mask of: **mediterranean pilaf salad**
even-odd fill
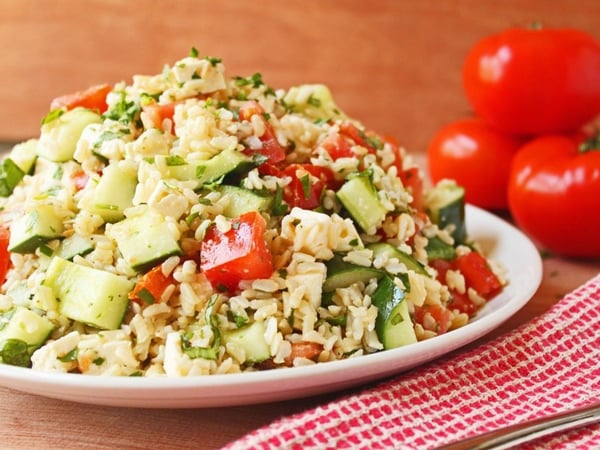
[[[227,77],[220,58],[200,57],[195,51],[153,76],[134,75],[131,84],[101,85],[55,99],[42,123],[39,137],[16,145],[0,164],[0,361],[41,371],[120,376],[187,376],[244,372],[328,362],[409,345],[462,326],[487,301],[499,293],[505,284],[500,266],[488,260],[466,234],[463,188],[447,180],[425,190],[422,174],[405,150],[389,138],[376,134],[340,111],[326,85],[310,84],[275,90],[265,83],[259,72],[247,77]]]

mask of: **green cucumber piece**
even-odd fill
[[[456,256],[456,252],[455,248],[438,237],[435,236],[428,239],[428,242],[425,248],[429,260],[441,259],[446,260],[453,260]]]
[[[170,177],[183,181],[197,180],[199,188],[204,184],[212,182],[232,172],[250,170],[255,164],[250,156],[236,150],[230,149],[226,149],[211,158],[202,162],[190,164],[179,164],[168,166],[168,173]]]
[[[245,353],[247,363],[259,363],[271,358],[269,346],[265,338],[265,327],[263,321],[256,321],[251,324],[232,331],[227,331],[222,334],[223,340],[225,344],[234,344],[239,348],[243,349]]]
[[[64,239],[60,244],[56,252],[56,256],[71,261],[76,256],[84,256],[94,250],[94,245],[92,239],[88,237],[74,234]]]
[[[59,312],[70,319],[87,324],[96,328],[110,330],[119,328],[125,315],[129,303],[128,294],[133,289],[134,283],[122,276],[97,269],[73,263],[58,257],[54,257],[48,267],[43,285],[50,287],[59,301]]]
[[[305,85],[294,86],[289,89],[284,98],[285,104],[293,109],[293,111],[300,112],[307,116],[317,120],[329,120],[333,118],[341,118],[345,117],[334,101],[333,97],[330,90],[326,85],[320,84],[303,84]]]
[[[371,296],[372,302],[378,309],[378,313],[375,325],[375,329],[379,338],[385,349],[391,349],[417,342],[413,324],[409,314],[405,291],[395,284],[393,278],[387,275],[381,278],[375,291]],[[405,286],[408,286],[409,281],[407,275],[402,280]]]
[[[44,343],[55,328],[54,324],[47,318],[36,313],[22,306],[17,306],[0,315],[0,346],[4,341],[14,340],[21,341],[25,343],[30,354]]]
[[[9,156],[0,163],[0,197],[7,197],[11,195],[14,189],[25,176],[25,173]]]
[[[101,123],[103,119],[100,115],[93,111],[85,108],[75,108],[42,125],[40,137],[37,148],[38,155],[54,162],[65,162],[72,159],[79,139],[84,129],[91,124]]]
[[[164,217],[149,210],[145,210],[142,214],[129,217],[110,226],[109,234],[116,240],[118,248],[126,262],[136,271],[144,272],[171,256],[181,254],[181,249],[178,242],[173,236]]]
[[[9,244],[9,251],[17,253],[34,253],[39,246],[53,239],[61,238],[64,227],[62,219],[51,205],[39,205],[33,210],[17,219],[12,223]]]
[[[215,190],[228,197],[229,201],[223,210],[223,215],[230,218],[236,218],[247,212],[254,211],[264,212],[270,210],[273,203],[273,198],[258,194],[250,190],[239,187],[227,185],[220,185],[215,187]]]
[[[396,258],[400,262],[404,264],[408,270],[411,270],[417,273],[429,276],[429,275],[424,266],[411,255],[404,252],[391,244],[380,242],[368,245],[367,248],[373,251],[373,257],[376,258],[382,256],[389,258]]]
[[[124,218],[124,210],[132,206],[132,202],[137,184],[137,173],[135,168],[116,163],[108,165],[104,170],[101,177],[96,187],[80,200],[79,208],[102,217],[105,222],[114,223]]]
[[[465,189],[454,182],[447,180],[439,183],[427,192],[425,199],[425,206],[432,222],[438,225],[440,229],[452,228],[451,234],[456,244],[463,243],[466,239],[465,208]]]
[[[8,156],[23,172],[25,174],[32,174],[37,158],[37,153],[38,139],[30,139],[14,146]]]
[[[344,288],[358,282],[362,282],[366,283],[374,278],[378,279],[384,276],[385,272],[374,268],[361,266],[343,261],[339,254],[330,260],[326,262],[327,274],[322,290],[326,293],[333,291],[338,288]]]
[[[363,173],[347,180],[336,193],[337,197],[353,219],[366,233],[371,233],[375,231],[377,225],[383,222],[387,213],[386,209],[382,205],[378,197],[375,189],[369,177]]]

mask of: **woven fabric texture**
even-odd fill
[[[280,420],[252,432],[227,446],[227,450],[248,449],[428,449],[466,437],[592,403],[600,398],[600,274],[560,300],[550,311],[514,331],[450,359],[442,359],[375,385],[358,393]],[[542,438],[521,448],[550,449],[570,448],[585,449],[600,448],[600,424]]]

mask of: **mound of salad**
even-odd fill
[[[222,59],[200,56],[194,48],[190,54],[154,75],[134,75],[130,83],[97,85],[53,100],[37,137],[15,145],[0,163],[0,362],[42,371],[121,376],[188,376],[245,372],[321,363],[355,357],[417,343],[462,326],[505,286],[501,266],[488,259],[466,233],[464,189],[448,179],[426,189],[422,173],[404,148],[343,113],[325,85],[309,84],[274,90],[260,75],[227,77]]]

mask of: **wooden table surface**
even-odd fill
[[[411,1],[380,0],[371,2],[349,0],[321,2],[259,0],[246,3],[228,0],[219,2],[191,1],[46,0],[43,4],[32,0],[5,0],[0,3],[0,40],[4,43],[0,68],[0,141],[11,142],[36,134],[51,97],[99,82],[126,80],[134,73],[157,73],[163,65],[185,55],[193,44],[203,53],[223,57],[231,75],[247,75],[259,70],[270,84],[280,88],[303,82],[327,82],[341,107],[378,132],[395,135],[401,143],[422,156],[427,143],[438,126],[470,113],[460,85],[460,69],[463,56],[476,39],[506,27],[539,21],[554,26],[576,26],[599,36],[600,2],[589,0],[574,2],[567,0],[508,0],[501,2],[415,0]],[[300,412],[349,393],[344,392],[283,402],[248,406],[188,410],[134,409],[93,406],[59,401],[0,388],[0,448],[91,449],[135,448],[144,449],[216,449],[250,431],[286,415]],[[511,330],[548,309],[565,294],[600,272],[600,261],[585,262],[546,257],[542,285],[528,304],[516,315],[473,346]]]

